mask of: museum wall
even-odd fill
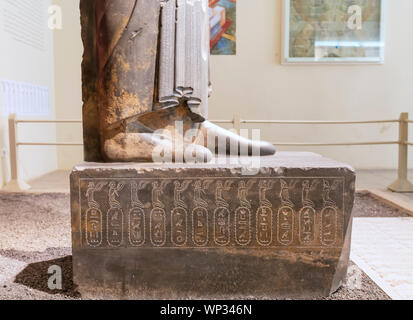
[[[49,91],[49,109],[46,115],[37,116],[21,115],[20,118],[46,118],[55,119],[54,103],[55,99],[54,94],[53,38],[52,31],[47,28],[47,9],[52,1],[42,0],[44,16],[44,24],[36,26],[36,22],[21,16],[14,17],[15,12],[11,12],[11,0],[0,1],[0,30],[1,48],[0,71],[0,81],[16,81],[20,83],[27,83],[33,85],[47,87]],[[19,170],[22,179],[27,180],[56,169],[57,165],[56,147],[34,147],[20,146],[19,151]],[[8,137],[8,123],[2,96],[0,102],[0,186],[7,182],[10,176]],[[56,137],[56,125],[26,124],[19,126],[18,137],[19,141],[54,141]],[[28,28],[32,28],[31,39],[23,38]],[[25,5],[20,1],[14,1],[12,5]],[[27,12],[31,8],[24,8]],[[34,42],[35,36],[37,40]]]
[[[413,118],[413,62],[411,58],[413,43],[407,40],[412,38],[413,20],[409,17],[413,9],[413,1],[407,0],[387,1],[387,35],[386,60],[384,65],[307,65],[303,66],[281,65],[281,0],[238,0],[237,56],[215,56],[212,61],[214,93],[211,99],[210,118],[231,118],[234,112],[238,112],[243,119],[275,119],[290,120],[294,119],[313,120],[391,119],[399,117],[400,112],[410,111]],[[262,136],[272,141],[293,142],[315,142],[397,140],[398,131],[394,125],[379,125],[349,126],[279,126],[263,127]],[[313,150],[327,156],[348,162],[359,168],[391,168],[397,166],[397,146],[379,146],[358,147],[300,148],[300,150]],[[282,150],[293,150],[298,148],[278,148]]]
[[[53,2],[62,8],[62,19],[63,24],[61,30],[55,30],[54,37],[55,60],[56,80],[56,115],[57,119],[81,119],[82,94],[81,89],[81,59],[83,48],[80,36],[80,23],[79,0],[54,0]],[[57,155],[59,168],[64,169],[69,169],[83,159],[83,148],[78,146],[59,146]],[[59,141],[76,142],[82,142],[82,130],[80,124],[59,124],[57,127],[57,137]]]
[[[210,101],[210,119],[231,119],[234,113],[240,114],[243,119],[316,120],[361,120],[398,118],[401,112],[410,110],[413,119],[413,91],[410,87],[413,82],[413,63],[411,56],[413,44],[410,40],[413,24],[410,14],[413,10],[413,0],[387,1],[387,39],[385,65],[281,65],[281,0],[237,0],[237,56],[212,56],[212,78],[214,91]],[[66,1],[56,0],[63,8],[64,28],[55,32],[56,78],[56,115],[60,118],[80,118],[81,110],[80,64],[82,51],[78,11],[78,0]],[[316,142],[397,140],[398,131],[396,125],[382,124],[381,125],[305,126],[260,125],[262,138],[270,141],[287,142]],[[278,148],[284,150],[314,151],[329,157],[347,162],[358,168],[394,168],[397,164],[397,146]],[[69,168],[82,159],[81,148],[58,149],[59,168]],[[57,132],[59,137],[81,139],[79,126],[68,127]],[[409,164],[413,166],[413,156]]]

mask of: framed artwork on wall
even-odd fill
[[[237,0],[209,0],[210,32],[210,43],[211,55],[236,55],[236,14]]]
[[[284,28],[283,37],[283,63],[384,63],[385,39],[385,0],[283,0],[283,21]]]

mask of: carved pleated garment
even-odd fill
[[[150,112],[156,109],[178,105],[180,98],[186,98],[192,111],[207,118],[209,85],[209,35],[208,0],[80,0],[80,8],[84,51],[82,67],[83,91],[83,109],[84,149],[86,161],[101,161],[100,149],[101,145],[100,137],[107,127],[126,118]]]
[[[208,113],[208,97],[210,89],[209,82],[209,27],[208,0],[169,0],[162,3],[160,43],[159,54],[159,101],[161,107],[166,107],[178,105],[179,98],[188,98],[188,104],[192,111],[201,115],[207,119]]]

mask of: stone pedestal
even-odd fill
[[[144,299],[229,298],[304,298],[327,295],[339,288],[346,274],[350,249],[352,213],[355,188],[355,173],[351,167],[311,153],[280,153],[274,156],[260,158],[260,170],[253,175],[246,175],[239,164],[207,164],[203,165],[175,164],[105,164],[87,163],[75,167],[71,176],[71,197],[74,280],[84,298]]]

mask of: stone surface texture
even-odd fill
[[[274,156],[260,158],[260,169],[247,176],[241,164],[158,164],[154,163],[122,164],[85,163],[74,168],[71,177],[71,197],[74,280],[83,298],[136,299],[165,299],[253,297],[258,298],[307,298],[328,295],[339,288],[346,275],[350,249],[352,212],[355,188],[355,173],[351,167],[311,153],[280,153]],[[244,164],[247,159],[237,159]]]

